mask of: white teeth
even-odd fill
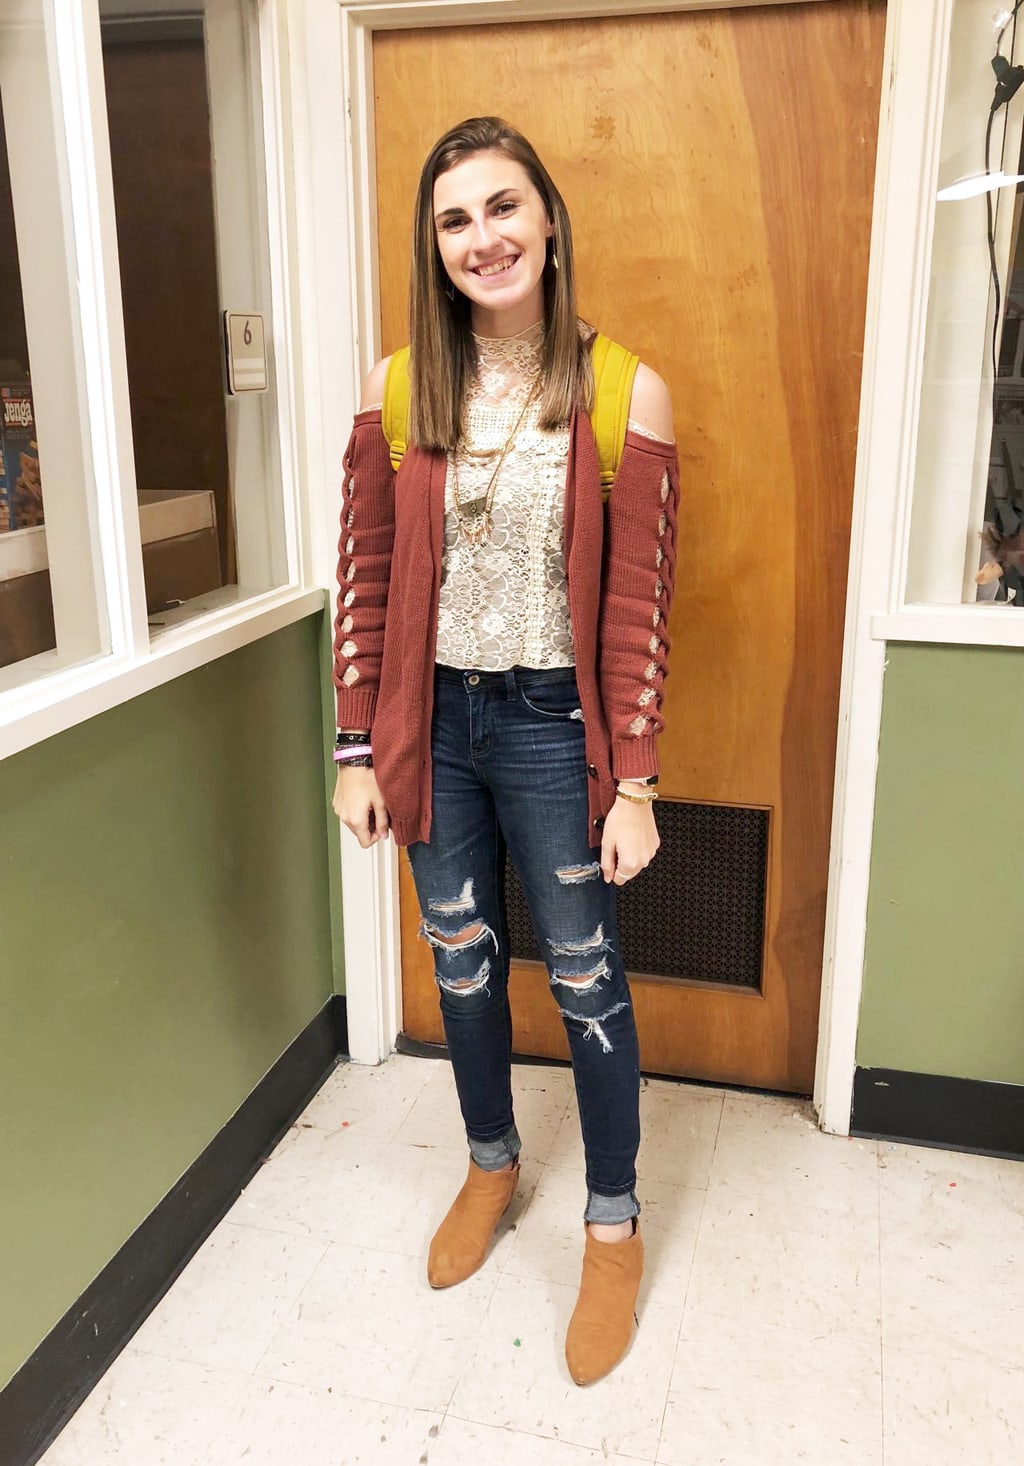
[[[490,276],[507,271],[517,260],[513,258],[488,266],[478,268],[475,272],[481,276]]]

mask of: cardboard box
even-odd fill
[[[0,667],[4,667],[54,648],[56,644],[49,573],[43,571],[0,582]]]
[[[41,526],[44,522],[43,500],[31,388],[27,381],[15,384],[0,385],[0,532]]]
[[[214,494],[206,490],[143,490],[138,493],[147,608],[151,615],[221,586],[220,560]]]

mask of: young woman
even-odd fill
[[[389,361],[370,372],[345,459],[335,650],[338,726],[336,812],[365,848],[392,833],[408,851],[435,967],[446,1036],[469,1143],[469,1176],[431,1243],[427,1277],[434,1288],[457,1284],[478,1268],[517,1185],[520,1139],[514,1123],[510,1079],[509,957],[503,897],[506,853],[518,870],[569,1040],[586,1158],[585,1244],[580,1294],[565,1343],[570,1374],[581,1385],[610,1371],[629,1347],[643,1260],[635,1185],[640,1074],[636,1031],[616,927],[614,890],[647,866],[659,846],[653,808],[674,557],[678,476],[667,387],[652,370],[637,366],[619,470],[605,512],[592,422],[594,333],[577,318],[570,223],[563,200],[529,142],[500,119],[476,117],[442,136],[425,162],[417,194],[411,278],[408,445],[396,475],[381,427]]]

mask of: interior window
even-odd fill
[[[3,42],[0,46],[0,691],[109,649],[104,604],[97,578],[96,509],[79,320],[79,285],[71,223],[65,126],[56,80],[58,71],[47,0],[2,0]]]
[[[225,314],[252,313],[252,328],[261,323],[268,356],[271,331],[265,240],[258,59],[252,44],[255,0],[212,0],[147,7],[138,0],[100,0],[101,30],[143,561],[150,625],[156,631],[189,613],[285,582],[279,477],[274,462],[273,390],[269,371],[228,374]]]

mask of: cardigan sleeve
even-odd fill
[[[339,728],[371,729],[379,682],[395,527],[393,471],[388,445],[381,428],[380,409],[357,414],[345,456],[337,578],[339,586],[333,638],[334,659],[333,670]]]
[[[601,610],[599,672],[602,699],[611,737],[612,774],[616,779],[641,778],[658,773],[657,737],[664,725],[661,710],[663,684],[668,668],[669,641],[667,623],[674,585],[679,478],[676,447],[630,432],[608,504]]]

